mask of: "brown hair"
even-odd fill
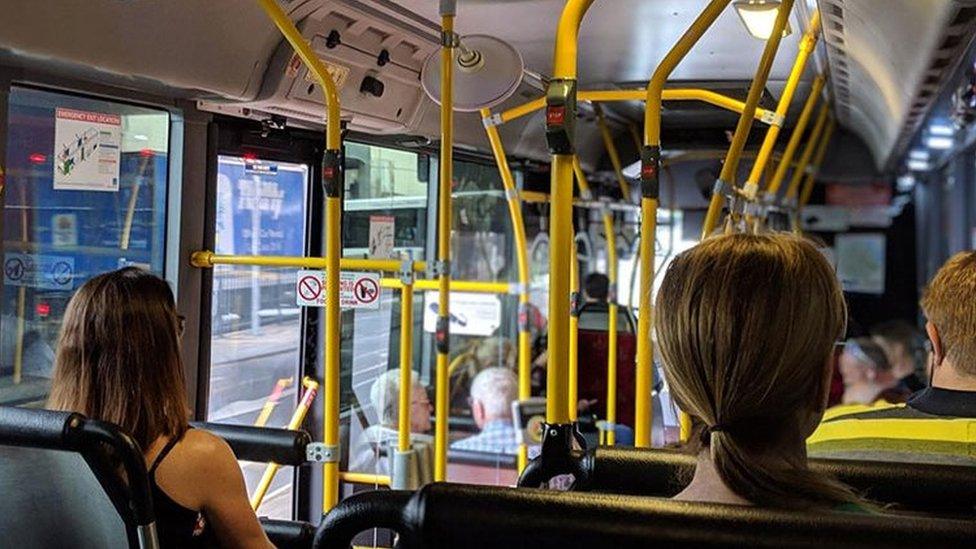
[[[737,234],[712,237],[676,257],[666,272],[657,300],[655,324],[666,377],[678,405],[706,426],[702,442],[709,446],[713,463],[726,485],[740,496],[756,504],[777,507],[825,507],[858,500],[847,487],[810,471],[806,465],[805,437],[826,406],[830,375],[828,363],[835,341],[843,336],[847,309],[837,279],[827,260],[811,243],[790,234],[772,233],[759,235]]]
[[[941,338],[945,356],[949,359],[961,374],[976,376],[976,293],[976,252],[962,252],[952,257],[939,270],[924,293],[921,301],[921,305],[929,321],[935,325]]]
[[[187,428],[188,412],[178,331],[179,321],[172,292],[165,281],[146,271],[130,267],[94,277],[81,286],[69,302],[63,321],[55,362],[51,393],[48,402],[50,409],[79,412],[93,418],[116,424],[133,437],[144,450],[161,436],[180,437]]]

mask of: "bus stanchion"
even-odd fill
[[[746,109],[740,117],[737,125],[719,177],[715,183],[702,231],[702,240],[710,236],[718,224],[727,193],[734,196],[735,178],[741,157],[751,130],[754,112],[762,96],[794,4],[794,0],[783,0],[779,6],[776,19],[766,44],[747,96]]]
[[[320,454],[323,458],[323,485],[322,502],[323,512],[328,512],[338,501],[339,446],[340,346],[339,284],[341,248],[341,195],[343,188],[342,140],[340,122],[341,113],[337,88],[323,62],[313,50],[292,21],[275,0],[256,0],[290,44],[320,86],[326,107],[326,131],[322,170],[322,181],[325,194],[325,266],[326,273],[325,296],[324,357],[323,442]]]
[[[788,208],[793,208],[796,204],[796,200],[800,187],[804,175],[809,166],[826,130],[830,115],[829,103],[825,101],[821,105],[815,125],[804,147],[804,149],[796,166],[793,171],[791,178],[783,197],[783,204]]]
[[[772,176],[767,183],[764,193],[772,201],[776,200],[784,180],[802,143],[802,139],[807,127],[814,116],[815,109],[822,93],[826,80],[825,75],[819,75],[814,81],[810,93],[805,102],[803,108],[780,159]]]
[[[409,261],[405,261],[401,270],[400,331],[399,357],[400,379],[398,410],[398,428],[397,447],[393,454],[393,463],[391,479],[391,488],[396,489],[415,489],[419,487],[419,479],[416,473],[416,453],[413,449],[411,441],[411,423],[413,356],[413,308],[414,294],[413,289],[414,275]]]
[[[286,429],[293,430],[297,430],[301,425],[310,409],[319,389],[319,383],[310,377],[306,377],[301,381],[305,391],[298,406],[294,412],[291,419]],[[269,463],[266,467],[263,475],[250,501],[252,509],[257,510],[260,506],[274,478],[281,466],[276,463]]]
[[[253,425],[256,427],[264,427],[274,410],[277,406],[279,401],[285,390],[295,382],[293,377],[278,379],[273,390],[269,395],[264,404],[261,411],[258,416]]]
[[[732,0],[711,0],[698,17],[667,54],[655,71],[647,86],[645,98],[644,143],[641,153],[641,205],[639,302],[638,317],[635,410],[635,447],[650,448],[652,416],[651,399],[653,371],[653,353],[651,336],[652,312],[651,296],[655,254],[656,222],[659,195],[661,162],[661,112],[665,84],[671,73]]]
[[[794,215],[794,231],[798,234],[802,233],[801,220],[802,211],[810,199],[817,175],[825,157],[830,140],[836,127],[836,120],[831,118],[826,129],[816,152],[813,160],[807,170],[806,176]]]
[[[578,405],[579,401],[578,394],[579,378],[578,357],[579,359],[578,340],[579,315],[583,306],[583,300],[581,292],[578,253],[575,237],[573,243],[572,256],[573,260],[569,268],[570,283],[569,340],[568,389],[569,393],[568,402],[568,411],[570,422],[578,422]]]

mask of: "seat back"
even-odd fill
[[[415,494],[394,491],[342,503],[322,520],[314,547],[328,549],[347,547],[351,533],[380,524],[400,532],[403,548],[462,547],[472,549],[507,547],[524,547],[561,549],[568,546],[593,548],[700,547],[815,547],[848,548],[966,547],[976,538],[976,521],[877,515],[831,511],[795,512],[744,506],[683,502],[655,498],[560,492],[438,483],[425,486]]]
[[[597,404],[591,411],[602,418],[606,418],[607,360],[609,345],[609,333],[605,330],[586,330],[580,329],[578,333],[578,398],[589,400],[596,400]],[[616,421],[621,424],[633,427],[635,414],[635,378],[636,338],[634,334],[617,331],[617,392]]]

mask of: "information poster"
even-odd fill
[[[880,295],[885,292],[885,278],[886,264],[885,260],[886,238],[884,234],[876,233],[865,233],[863,234],[844,234],[836,236],[834,249],[836,256],[838,275],[846,292]]]
[[[496,295],[475,293],[452,292],[450,294],[449,308],[450,332],[453,335],[482,336],[492,336],[501,325],[501,302]],[[424,325],[425,332],[435,333],[438,314],[438,292],[425,292]]]
[[[58,190],[72,190],[117,192],[119,188],[122,128],[120,115],[68,109],[58,107],[55,112],[55,140],[53,189]]]
[[[393,216],[373,215],[369,219],[369,257],[376,259],[386,259],[394,257],[393,250],[394,246],[395,224],[395,219]]]

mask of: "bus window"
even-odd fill
[[[64,310],[74,290],[94,275],[129,265],[138,265],[161,275],[163,268],[169,150],[170,116],[167,111],[16,86],[10,89],[3,230],[4,273],[0,349],[0,404],[26,404],[43,402],[48,393],[54,353]]]
[[[296,394],[301,392],[299,347],[301,339],[301,317],[295,294],[297,270],[222,265],[214,268],[211,328],[211,363],[207,419],[213,422],[283,428],[287,425],[297,403]],[[309,169],[307,165],[222,155],[218,159],[215,227],[215,250],[217,254],[304,256]],[[293,468],[284,468],[276,477],[259,510],[260,515],[286,519],[292,518]],[[244,462],[242,467],[249,490],[253,491],[263,473],[264,465]]]

